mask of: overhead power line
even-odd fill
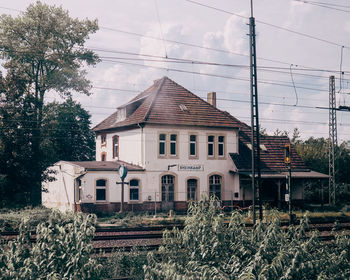
[[[303,0],[294,0],[294,1],[303,3],[315,6],[329,9],[343,12],[348,13],[350,13],[350,11],[348,10],[341,9],[341,7],[346,8],[350,8],[349,6],[336,5],[332,4],[319,2]]]
[[[111,60],[102,60],[102,62],[116,63],[121,64],[131,65],[135,66],[142,67],[157,69],[169,71],[184,73],[195,74],[205,76],[235,80],[243,81],[245,82],[249,82],[249,78],[244,78],[228,76],[216,74],[206,73],[193,71],[189,71],[181,69],[172,68],[164,67],[152,66],[141,64],[127,62],[123,61]],[[293,87],[293,85],[288,84],[284,84],[280,82],[270,81],[259,80],[260,83],[273,85],[277,86],[288,87]],[[328,90],[324,89],[315,88],[299,86],[296,88],[303,89],[312,91],[323,92],[328,92]]]
[[[344,48],[350,49],[350,46],[346,46],[342,44],[325,39],[308,34],[280,26],[274,24],[259,20],[256,20],[258,23],[271,27],[301,36],[311,39],[315,40],[332,45],[342,47],[340,46],[344,46]],[[203,7],[204,7],[218,11],[224,13],[236,16],[242,18],[248,19],[250,18],[239,14],[224,10],[219,8],[204,4],[203,3],[191,0],[183,0]]]

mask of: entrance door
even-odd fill
[[[174,209],[174,196],[175,184],[174,186],[175,181],[175,177],[172,175],[165,175],[161,178],[162,198],[162,210],[164,211],[168,211]]]

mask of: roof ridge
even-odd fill
[[[171,80],[167,77],[165,75],[162,79],[158,80],[159,85],[158,86],[157,90],[156,91],[154,94],[153,100],[152,101],[145,115],[144,120],[145,121],[147,121],[153,107],[156,99],[159,93],[160,93],[160,89],[161,89],[166,79],[167,79]]]

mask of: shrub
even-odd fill
[[[228,227],[224,223],[224,215],[219,211],[217,200],[195,202],[190,206],[183,231],[174,229],[165,233],[163,239],[163,244],[156,253],[149,253],[148,262],[145,268],[145,279],[265,279],[350,279],[349,238],[344,235],[338,236],[333,248],[320,242],[316,231],[310,236],[306,236],[307,220],[303,219],[298,227],[291,226],[287,229],[281,228],[278,214],[265,223],[259,223],[252,229],[247,229],[244,224],[241,215],[236,212],[232,213]]]
[[[32,244],[30,241],[30,229],[27,222],[22,222],[20,226],[19,236],[16,240],[4,245],[0,250],[0,269],[1,279],[100,279],[98,277],[101,267],[91,256],[93,249],[91,242],[94,235],[95,229],[96,217],[93,215],[84,216],[83,214],[63,213],[54,210],[47,222],[38,224],[36,231],[36,243]]]

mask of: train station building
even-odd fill
[[[167,211],[172,209],[178,211],[185,211],[189,201],[200,199],[201,195],[209,196],[214,195],[221,201],[222,206],[249,205],[252,200],[250,127],[216,106],[216,92],[209,93],[206,101],[197,96],[167,77],[155,81],[150,87],[122,106],[93,129],[96,134],[96,161],[76,162],[61,161],[49,168],[54,171],[55,180],[43,183],[43,188],[48,191],[42,194],[43,205],[64,210],[91,212],[114,212],[120,210],[122,198],[121,193],[122,184],[118,171],[121,164],[129,170],[124,181],[123,209],[130,211]],[[262,136],[260,146],[261,155],[262,199],[267,203],[278,206],[284,202],[287,168],[284,162],[284,146],[290,142],[287,136]],[[327,179],[329,176],[309,170],[292,147],[291,149],[293,186],[292,197],[295,202],[303,203],[304,195],[303,181]]]

